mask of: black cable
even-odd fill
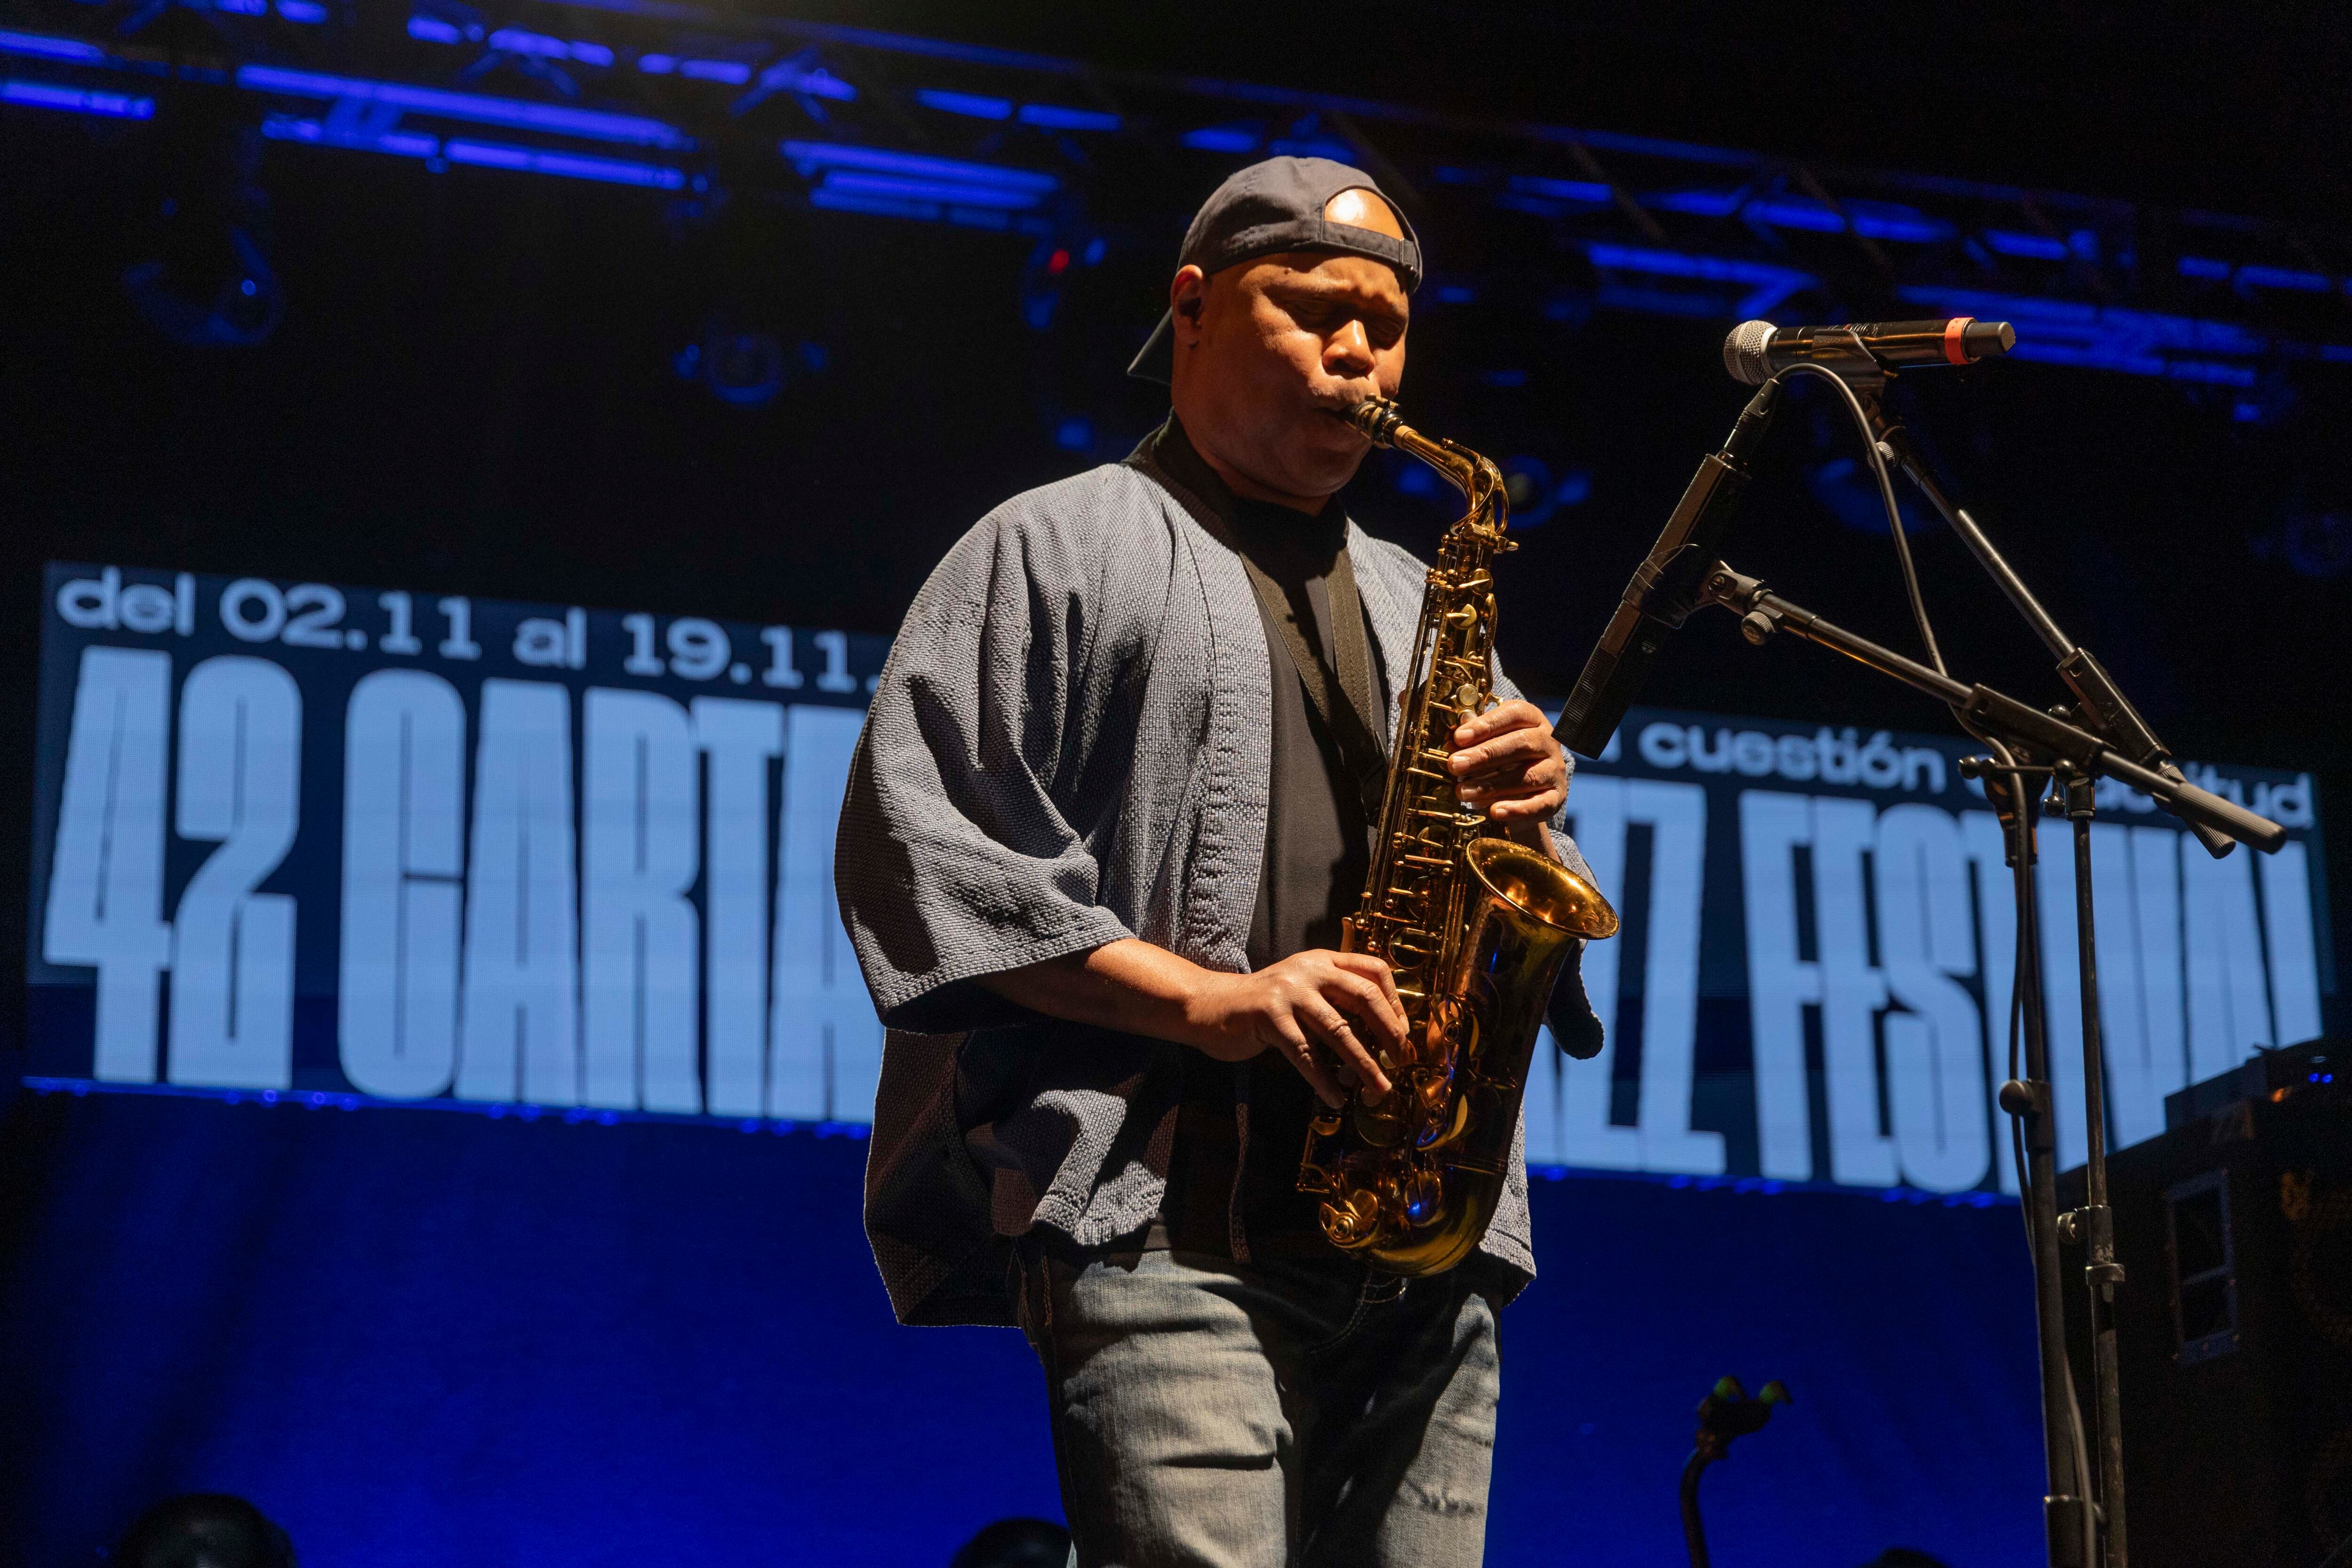
[[[1821,365],[1801,363],[1781,373],[1802,372],[1816,374],[1831,382],[1843,397],[1863,440],[1882,498],[1909,604],[1931,666],[1940,674],[1949,675],[1932,628],[1884,454],[1871,429],[1869,418],[1851,385],[1841,376]]]

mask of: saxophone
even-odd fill
[[[1465,495],[1469,510],[1447,530],[1429,574],[1370,865],[1359,911],[1344,923],[1343,950],[1382,957],[1391,966],[1409,1025],[1402,1061],[1379,1057],[1392,1089],[1375,1101],[1361,1084],[1339,1109],[1320,1108],[1310,1124],[1297,1188],[1321,1195],[1320,1224],[1334,1245],[1400,1276],[1436,1275],[1457,1265],[1483,1237],[1504,1190],[1538,1030],[1557,975],[1578,939],[1613,936],[1619,917],[1596,889],[1548,857],[1498,835],[1487,819],[1461,806],[1447,766],[1454,727],[1493,705],[1493,650],[1496,618],[1490,560],[1517,546],[1504,536],[1507,505],[1502,478],[1493,462],[1450,441],[1427,438],[1402,424],[1394,404],[1372,397],[1345,416],[1375,444],[1398,447],[1433,468]]]

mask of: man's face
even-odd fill
[[[1347,484],[1370,447],[1366,439],[1334,415],[1370,395],[1393,398],[1404,368],[1408,301],[1397,275],[1386,263],[1354,256],[1295,251],[1234,266],[1205,279],[1195,267],[1180,270],[1171,289],[1176,335],[1173,406],[1198,447],[1276,500],[1318,503]],[[1351,191],[1334,198],[1326,215],[1379,232],[1400,235],[1394,219],[1377,197]]]

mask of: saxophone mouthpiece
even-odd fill
[[[1391,445],[1395,431],[1402,423],[1402,415],[1395,403],[1371,395],[1357,404],[1341,416],[1377,446],[1387,447]]]

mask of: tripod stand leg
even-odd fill
[[[1986,772],[1987,795],[2002,822],[2012,883],[2019,948],[2014,983],[2022,1036],[2022,1079],[2003,1084],[2000,1103],[2018,1121],[2026,1163],[2021,1198],[2033,1259],[2047,1487],[2044,1500],[2046,1554],[2050,1568],[2095,1568],[2085,1556],[2087,1500],[2075,1458],[2074,1393],[2065,1346],[2063,1279],[2055,1205],[2056,1162],[2046,1026],[2041,982],[2033,817],[2037,795],[2012,766],[2007,747],[1995,742],[1994,749],[2005,766]]]
[[[2091,821],[2095,813],[2095,782],[2085,773],[2063,773],[2074,834],[2078,954],[2081,980],[2083,1066],[2087,1140],[2085,1207],[2074,1222],[2087,1251],[2084,1276],[2091,1333],[2096,1445],[2097,1493],[2105,1568],[2126,1568],[2126,1561],[2119,1405],[2119,1373],[2115,1291],[2124,1282],[2124,1270],[2116,1259],[2106,1178],[2104,1068],[2094,906]]]

